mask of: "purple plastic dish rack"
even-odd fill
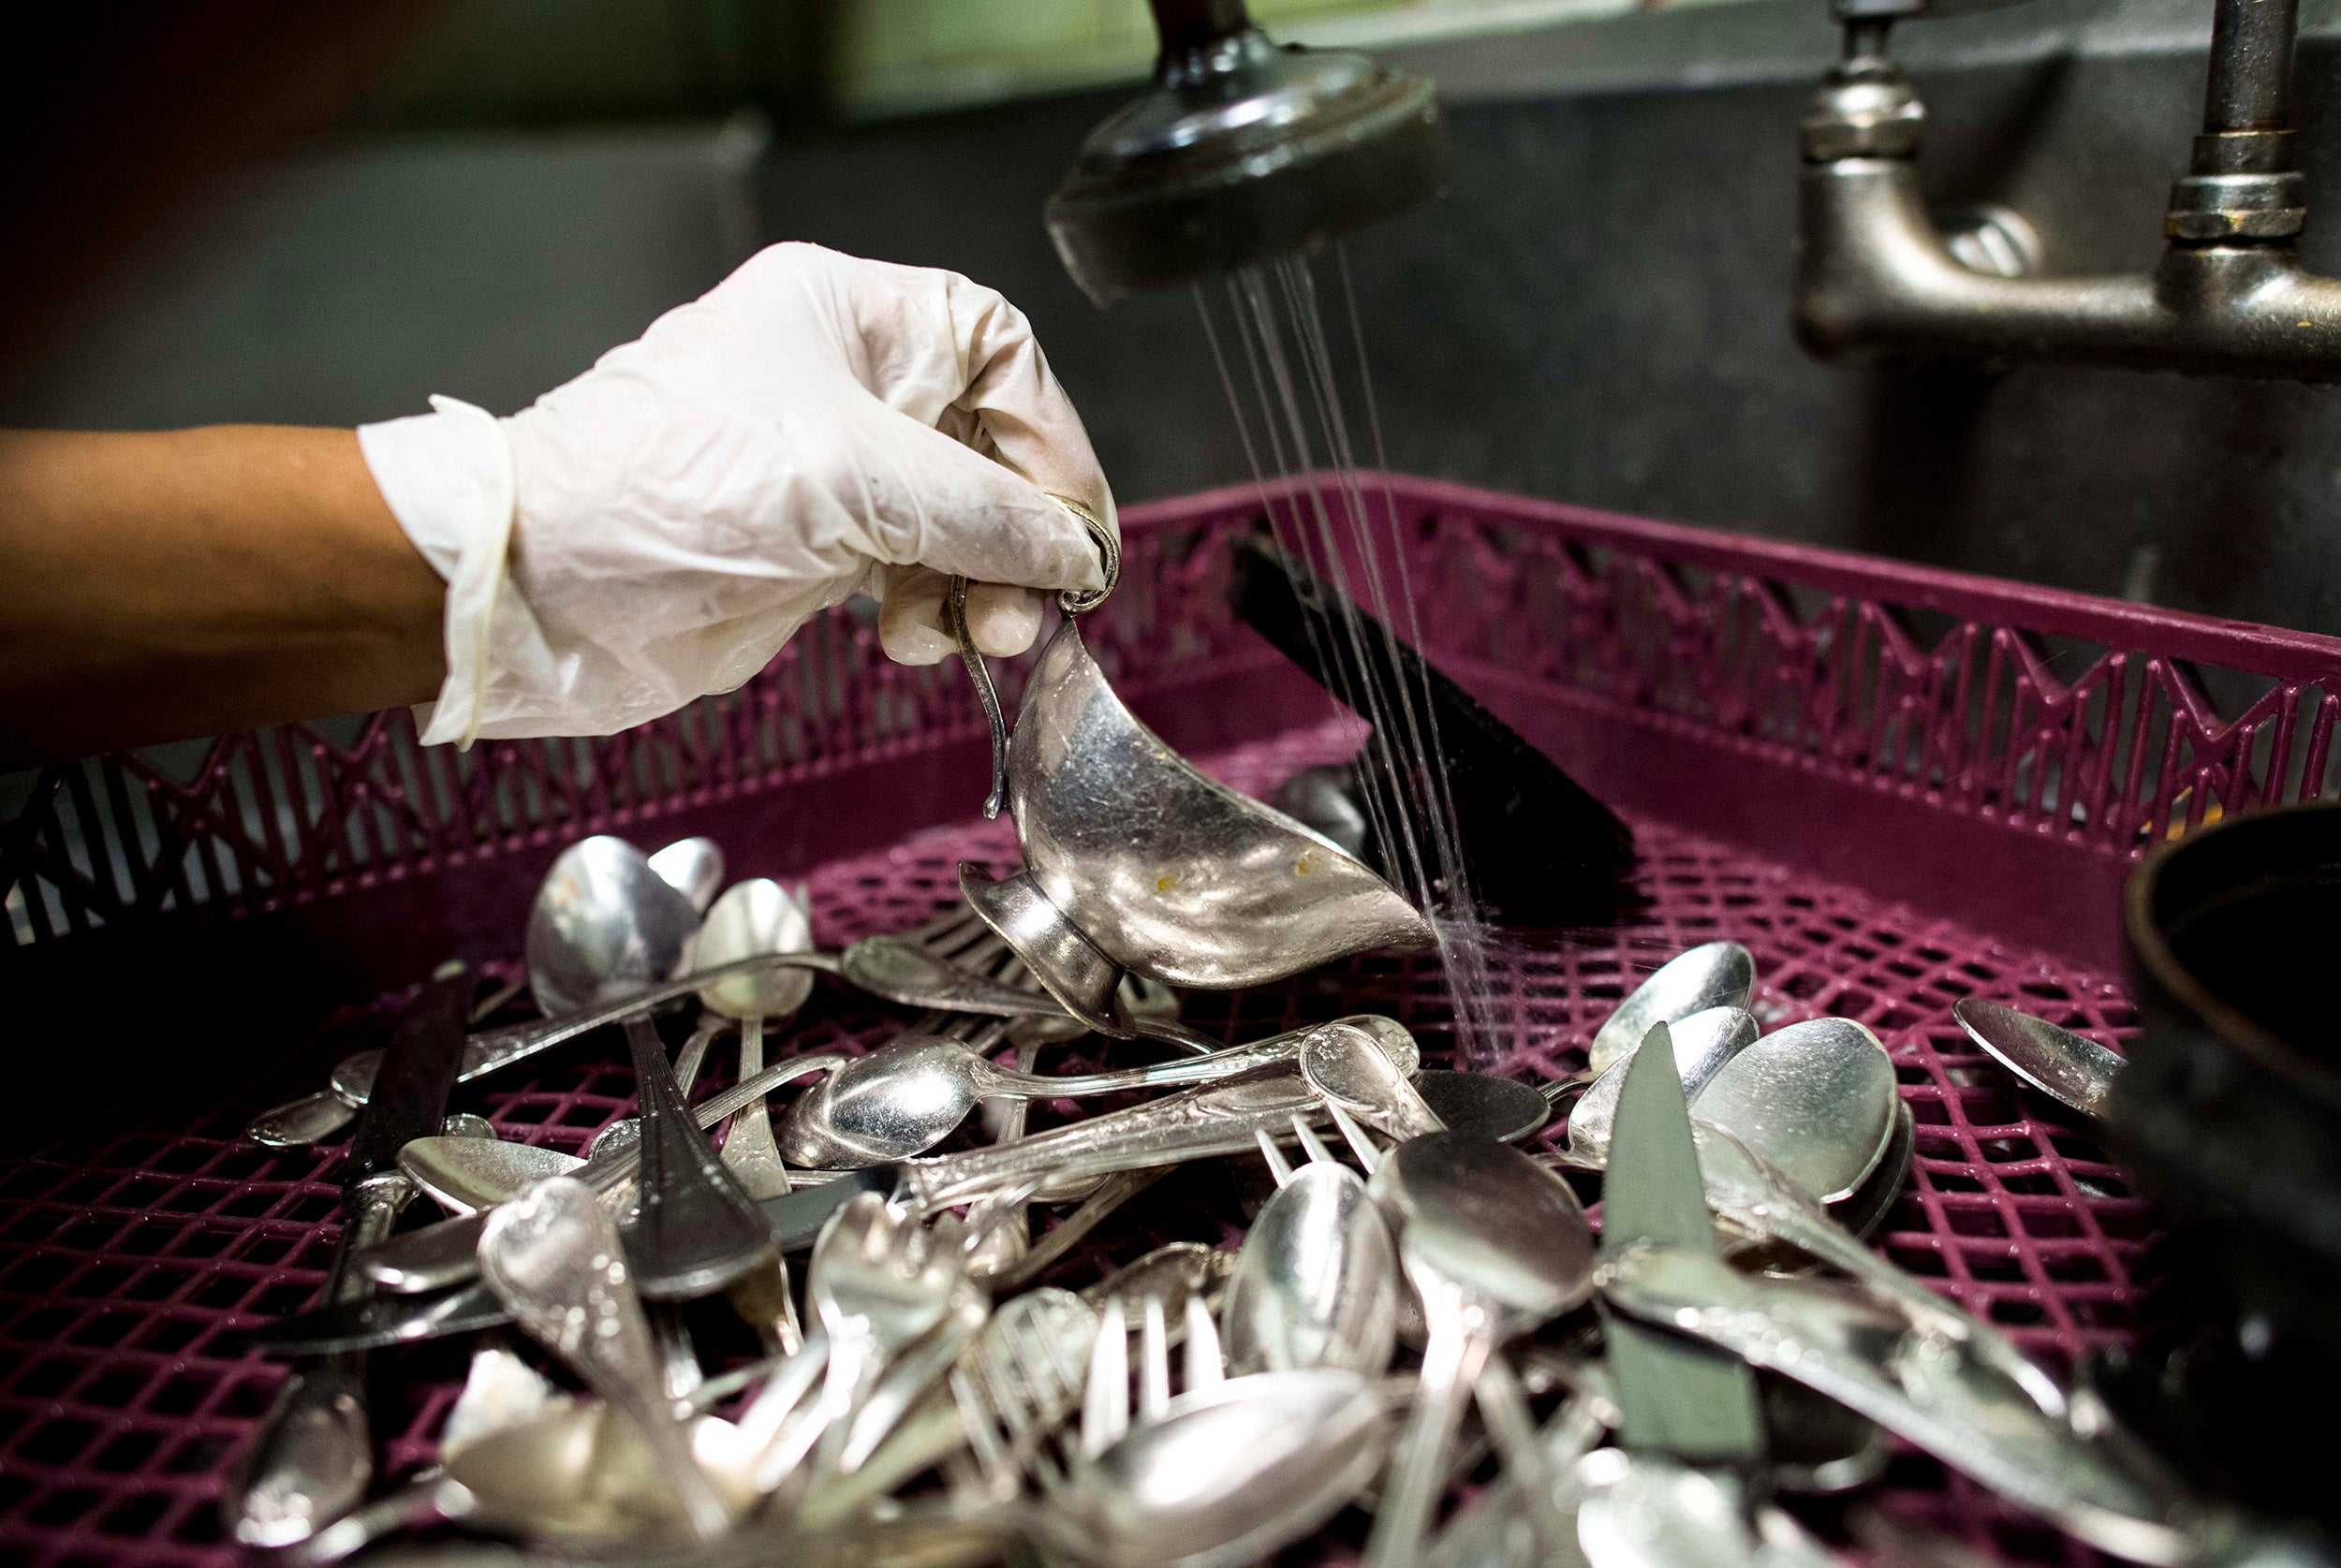
[[[2152,1304],[2149,1221],[2088,1131],[2017,1092],[1949,1020],[1961,995],[2007,999],[2118,1044],[2133,1022],[2117,974],[2113,896],[2142,847],[2204,816],[2329,794],[2341,642],[1393,476],[1388,486],[1431,653],[1634,824],[1642,905],[1618,931],[1524,933],[1501,949],[1502,1073],[1563,1073],[1632,979],[1686,945],[1730,935],[1756,951],[1768,1023],[1829,1012],[1861,1018],[1886,1040],[1920,1129],[1915,1172],[1879,1245],[2055,1365],[2134,1331]],[[334,1000],[353,1029],[448,953],[509,968],[528,895],[553,853],[584,833],[615,830],[648,845],[702,831],[723,843],[734,874],[804,878],[824,945],[917,924],[951,900],[957,861],[1012,862],[1013,833],[972,819],[984,771],[982,723],[962,675],[887,666],[867,626],[841,610],[811,628],[743,691],[608,740],[485,744],[467,755],[418,749],[405,713],[380,714],[351,737],[297,725],[222,740],[189,777],[127,755],[51,769],[0,842],[14,946],[0,952],[15,997],[164,950],[196,954],[218,995],[302,1031]],[[351,1029],[284,1049],[271,1073],[198,1103],[74,1133],[0,1171],[0,1560],[44,1565],[227,1563],[213,1503],[222,1469],[283,1376],[238,1343],[242,1327],[307,1302],[332,1238],[338,1150],[264,1151],[238,1140],[251,1111],[315,1083]],[[1252,792],[1353,744],[1355,726],[1224,608],[1225,539],[1263,514],[1250,488],[1129,510],[1122,589],[1083,628],[1119,689],[1170,742]],[[1407,1020],[1435,1059],[1450,1043],[1443,995],[1424,960],[1382,955],[1239,997],[1191,997],[1191,1018],[1226,1037],[1368,1008]],[[508,1136],[574,1150],[630,1103],[622,1054],[586,1048],[463,1094]],[[1906,1455],[1888,1476],[1887,1502],[2013,1561],[2087,1556],[1927,1462]],[[1232,1243],[1241,1216],[1139,1209],[1067,1261],[1068,1281],[1133,1255],[1168,1230]],[[392,1473],[427,1461],[460,1362],[377,1404]],[[799,1024],[805,1048],[871,1044],[901,1018],[823,989]]]

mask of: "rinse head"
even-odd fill
[[[1445,132],[1432,83],[1355,53],[1277,46],[1231,6],[1229,30],[1202,35],[1172,25],[1176,4],[1156,5],[1165,44],[1150,89],[1097,127],[1047,207],[1047,223],[1059,255],[1075,280],[1100,307],[1133,290],[1189,283],[1244,265],[1287,256],[1395,213],[1437,191],[1450,165]]]

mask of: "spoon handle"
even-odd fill
[[[413,1294],[438,1289],[474,1276],[477,1242],[492,1210],[481,1210],[472,1215],[450,1219],[394,1237],[361,1253],[356,1262],[366,1278],[395,1294]],[[786,1060],[703,1102],[691,1112],[700,1128],[711,1127],[739,1108],[797,1077],[835,1068],[844,1059],[825,1053]],[[598,1194],[630,1179],[638,1167],[639,1146],[630,1144],[620,1152],[590,1161],[576,1176]]]
[[[765,1100],[756,1099],[744,1106],[732,1117],[722,1149],[722,1161],[751,1197],[758,1199],[785,1195],[790,1189],[790,1179],[776,1147]],[[751,1014],[740,1019],[740,1078],[751,1078],[763,1068],[763,1017]]]
[[[675,1420],[649,1323],[632,1282],[613,1223],[575,1180],[555,1176],[494,1211],[480,1242],[480,1262],[488,1283],[526,1332],[545,1346],[636,1428],[701,1540],[712,1539],[729,1527],[729,1512],[693,1456],[685,1429]]]
[[[679,977],[594,1010],[557,1018],[534,1020],[473,1033],[467,1038],[460,1062],[457,1082],[469,1082],[591,1032],[693,993],[715,980],[773,968],[798,967],[835,973],[837,955],[820,953],[760,954]],[[346,1057],[336,1067],[331,1079],[332,1092],[353,1106],[365,1104],[380,1062],[379,1050],[366,1050]]]
[[[1365,1568],[1414,1568],[1447,1481],[1448,1464],[1466,1400],[1488,1363],[1494,1346],[1493,1325],[1471,1322],[1464,1294],[1448,1282],[1423,1279],[1421,1283],[1428,1330],[1419,1385],[1364,1551]]]
[[[1270,1068],[1153,1102],[1067,1124],[1008,1146],[904,1163],[901,1195],[925,1211],[976,1200],[1038,1177],[1044,1182],[1038,1195],[1044,1202],[1076,1182],[1126,1171],[1251,1150],[1259,1128],[1281,1137],[1295,1112],[1320,1113],[1317,1097],[1296,1075]]]
[[[994,1069],[997,1076],[985,1083],[987,1092],[1017,1094],[1030,1098],[1084,1097],[1159,1087],[1210,1082],[1256,1067],[1292,1059],[1303,1035],[1295,1033],[1161,1062],[1077,1076],[1057,1077]]]
[[[627,1021],[626,1033],[636,1071],[641,1113],[639,1212],[635,1223],[636,1289],[653,1301],[687,1299],[720,1288],[773,1255],[776,1241],[758,1209],[713,1149],[684,1103],[659,1037],[648,1019],[638,1015]]]

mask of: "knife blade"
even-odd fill
[[[331,1304],[276,1320],[249,1333],[249,1342],[273,1358],[297,1359],[407,1343],[509,1324],[510,1314],[475,1276],[428,1293],[384,1294]],[[831,1215],[860,1192],[891,1193],[899,1175],[894,1166],[881,1166],[845,1174],[829,1182],[761,1201],[758,1205],[787,1253],[809,1249]]]
[[[250,1546],[276,1548],[299,1544],[355,1508],[368,1490],[375,1468],[361,1357],[352,1355],[328,1357],[291,1375],[232,1473],[220,1506],[237,1540]],[[347,1301],[371,1288],[346,1265],[353,1253],[386,1237],[416,1189],[396,1165],[397,1151],[407,1140],[439,1131],[462,1049],[476,977],[459,964],[438,971],[400,1018],[384,1054],[381,1098],[367,1107],[344,1165],[343,1229],[328,1271],[323,1298],[330,1304]]]
[[[1649,1031],[1627,1070],[1619,1096],[1603,1190],[1602,1258],[1612,1258],[1642,1240],[1693,1250],[1711,1257],[1718,1255],[1685,1094],[1677,1073],[1670,1031],[1662,1022]],[[1602,1305],[1607,1359],[1622,1416],[1621,1444],[1628,1450],[1653,1450],[1694,1463],[1734,1464],[1760,1459],[1765,1444],[1754,1376],[1745,1363],[1615,1313]]]

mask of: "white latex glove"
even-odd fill
[[[1038,635],[1043,591],[1104,586],[1099,554],[1078,518],[1049,495],[1071,497],[1112,528],[1112,499],[1078,416],[1050,372],[1024,317],[997,293],[953,273],[853,258],[806,244],[764,250],[702,299],[662,315],[644,335],[508,419],[440,397],[431,414],[361,428],[361,450],[395,517],[449,586],[446,627],[449,678],[424,721],[424,741],[613,732],[745,682],[810,616],[861,591],[882,598],[882,644],[903,663],[935,663],[956,652],[942,609],[947,573],[970,577],[969,628],[986,653],[1021,653]]]

